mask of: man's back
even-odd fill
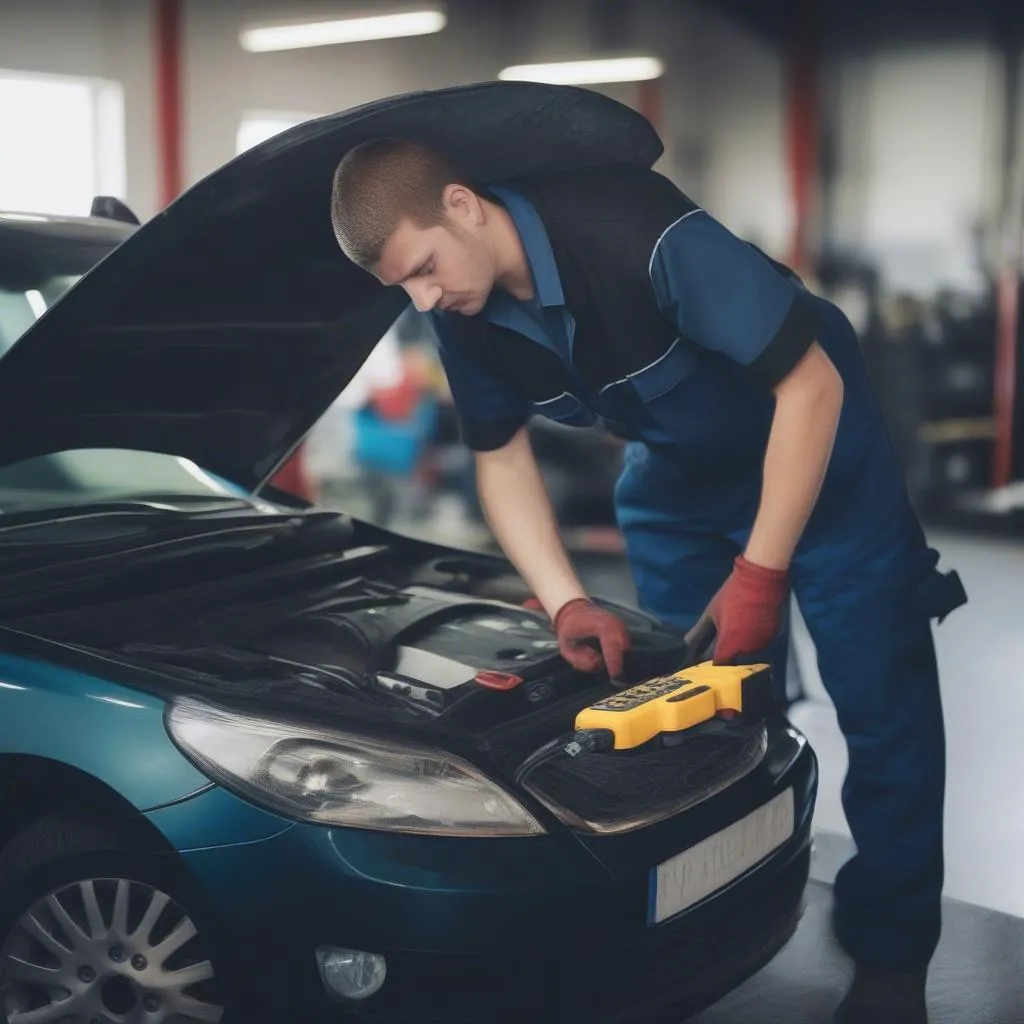
[[[584,172],[549,174],[496,186],[492,196],[506,205],[526,241],[535,276],[547,271],[541,245],[549,246],[567,319],[569,344],[543,344],[509,328],[507,318],[439,313],[442,352],[455,380],[456,401],[472,419],[482,389],[473,386],[475,366],[520,398],[505,403],[570,425],[589,425],[600,420],[617,435],[671,451],[680,474],[687,477],[756,470],[765,449],[775,406],[770,386],[815,338],[834,360],[848,387],[847,445],[840,439],[840,453],[877,424],[853,330],[835,306],[809,293],[789,269],[732,235],[661,174],[641,168],[617,167]],[[762,298],[768,290],[777,311],[766,314],[734,280],[737,272],[757,280]],[[533,239],[533,216],[542,224],[543,241]]]

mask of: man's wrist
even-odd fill
[[[591,603],[589,598],[585,597],[576,597],[565,602],[558,608],[556,612],[551,618],[552,624],[557,631],[559,623],[570,610],[572,608],[582,604],[587,606]]]
[[[748,579],[755,580],[773,585],[779,585],[788,586],[789,578],[789,567],[766,566],[752,561],[743,554],[736,558],[734,565],[736,572],[741,573]]]
[[[743,553],[745,560],[755,566],[775,571],[788,572],[792,558],[792,551],[768,544],[756,543],[752,541]]]
[[[561,611],[570,603],[578,600],[589,601],[589,595],[580,587],[562,589],[556,593],[540,599],[553,624]]]

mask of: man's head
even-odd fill
[[[467,178],[442,155],[420,144],[394,139],[381,139],[359,145],[347,154],[335,171],[332,194],[332,220],[337,240],[345,255],[389,285],[402,284],[419,310],[450,309],[471,316],[482,309],[498,278],[500,258],[495,248],[495,209],[476,192]]]

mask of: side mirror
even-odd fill
[[[96,196],[92,203],[90,213],[92,217],[116,220],[121,222],[138,225],[140,221],[131,209],[124,203],[115,197],[107,196]]]

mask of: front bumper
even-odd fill
[[[181,854],[223,925],[252,993],[269,1020],[324,1024],[351,1021],[403,1024],[436,1022],[611,1021],[679,1020],[725,994],[770,959],[796,928],[809,866],[809,833],[818,771],[810,748],[797,742],[786,758],[768,756],[749,776],[709,801],[658,825],[622,836],[582,837],[564,829],[536,838],[476,840],[410,836],[269,822],[265,839],[229,846],[196,845]],[[656,927],[647,924],[649,878],[652,867],[737,819],[791,785],[795,793],[796,818],[793,838],[760,865],[690,910]],[[340,1003],[328,997],[317,970],[314,952],[321,943],[384,954],[389,974],[380,992],[361,1003]],[[215,790],[191,802],[234,799]]]

